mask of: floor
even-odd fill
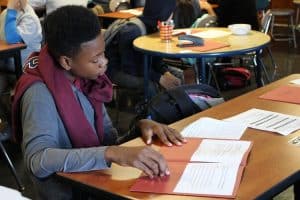
[[[287,42],[273,42],[270,45],[275,59],[278,66],[278,71],[276,75],[276,79],[286,76],[293,73],[300,73],[300,48],[296,49],[289,46]],[[25,172],[20,148],[16,145],[6,141],[5,146],[15,166],[17,171],[25,185],[26,189],[23,193],[24,196],[34,199],[34,190],[32,186],[32,183],[28,177]],[[122,109],[122,112],[119,113],[119,120],[118,127],[120,131],[126,130],[130,121],[134,115],[133,112],[134,111],[133,106],[125,106],[131,103],[130,101],[124,100],[128,98],[123,97],[121,104],[122,108],[126,107],[126,109]],[[0,185],[1,185],[13,188],[17,188],[15,181],[7,166],[2,154],[0,156]],[[239,95],[251,90],[255,88],[253,80],[251,86],[241,89],[228,91],[223,93],[226,99],[234,98]],[[293,198],[292,186],[285,191],[274,198],[274,199],[279,200],[289,200]],[[116,113],[114,108],[112,107],[108,109],[110,113],[112,118],[115,119]],[[270,67],[268,58],[264,58],[265,62]],[[192,78],[188,76],[187,80],[192,80]],[[274,70],[269,68],[268,70],[270,71]]]

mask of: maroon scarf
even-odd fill
[[[103,102],[109,102],[112,97],[112,84],[106,75],[99,76],[96,80],[80,80],[80,86],[81,90],[87,97],[94,109],[95,115],[95,124],[97,133],[95,133],[85,116],[83,111],[73,92],[70,81],[66,77],[64,71],[53,59],[49,53],[46,45],[39,53],[35,53],[30,56],[24,67],[24,73],[17,83],[15,90],[12,107],[13,111],[13,133],[15,141],[22,142],[22,131],[20,107],[20,101],[25,91],[34,83],[39,81],[45,83],[53,97],[59,114],[64,124],[72,144],[75,148],[98,146],[102,143],[104,138],[103,121],[103,115],[102,110]]]

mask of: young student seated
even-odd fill
[[[7,7],[0,15],[0,39],[5,41],[10,44],[24,42],[27,46],[27,48],[21,51],[22,65],[28,57],[32,52],[40,51],[41,45],[42,35],[42,31],[40,22],[37,16],[31,6],[27,2],[27,0],[8,0]],[[9,61],[11,62],[3,64],[7,67],[12,71],[14,71],[14,66],[12,60]]]
[[[34,8],[46,8],[46,14],[48,14],[52,12],[58,8],[63,6],[70,5],[78,5],[86,7],[88,3],[88,0],[29,0],[29,4]]]
[[[108,65],[108,74],[114,83],[123,87],[134,89],[142,91],[144,87],[143,70],[143,53],[136,51],[133,46],[133,42],[137,37],[141,36],[141,30],[136,24],[127,24],[120,30],[109,44],[107,44],[106,53],[107,56],[110,61]],[[166,21],[172,18],[172,14],[176,5],[176,0],[152,0],[146,2],[143,13],[139,18],[144,25],[145,25],[147,34],[150,34],[158,31],[157,26],[158,21]],[[150,73],[150,96],[154,96],[157,91],[156,85],[159,85],[166,89],[175,87],[181,84],[181,81],[170,73],[162,63],[160,57],[152,57],[152,63]]]
[[[108,169],[112,162],[125,166],[130,166],[138,168],[151,177],[168,175],[169,171],[166,161],[158,152],[147,146],[133,147],[122,147],[117,145],[132,138],[141,136],[147,144],[151,144],[154,134],[166,145],[180,145],[185,141],[177,131],[159,123],[149,120],[141,120],[124,137],[119,137],[117,131],[112,125],[103,103],[111,101],[112,95],[112,84],[105,74],[108,61],[105,56],[105,46],[98,17],[86,8],[79,6],[67,6],[58,9],[46,17],[44,25],[46,44],[39,53],[32,54],[24,67],[24,73],[18,81],[13,102],[13,128],[16,140],[21,141],[24,154],[25,164],[38,190],[40,199],[71,199],[71,191],[68,185],[59,183],[54,177],[55,172],[73,172]]]

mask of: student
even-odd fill
[[[39,51],[41,47],[42,33],[41,25],[39,20],[37,16],[32,8],[27,2],[27,0],[8,0],[7,8],[1,13],[0,18],[0,39],[5,41],[10,44],[16,43],[23,42],[27,45],[27,48],[21,51],[22,63],[23,65],[27,58],[32,52]],[[11,61],[8,65],[11,71],[15,70],[11,68],[15,67]]]
[[[115,84],[125,87],[142,91],[144,86],[143,71],[143,53],[134,50],[133,42],[137,37],[141,36],[141,32],[138,26],[134,24],[127,24],[118,32],[112,41],[107,45],[106,54],[110,61],[108,65],[109,75]],[[157,26],[157,21],[165,21],[172,18],[172,14],[176,5],[176,0],[152,0],[146,2],[143,12],[143,15],[139,18],[145,26],[147,34],[150,34],[158,31]],[[150,73],[150,96],[153,96],[157,92],[156,85],[159,85],[166,89],[169,89],[177,86],[181,84],[181,81],[170,73],[162,63],[160,57],[152,57],[152,63]]]
[[[152,136],[157,135],[163,143],[170,146],[173,144],[180,145],[185,141],[177,131],[166,126],[150,120],[141,120],[124,137],[118,137],[117,131],[112,125],[103,103],[111,100],[112,94],[112,84],[105,74],[108,61],[104,55],[105,47],[103,36],[100,32],[101,28],[97,16],[87,9],[80,6],[68,6],[57,9],[45,18],[45,36],[46,44],[39,53],[33,54],[25,65],[24,73],[17,84],[13,104],[13,124],[15,139],[22,142],[25,161],[26,166],[33,178],[38,190],[40,199],[70,199],[70,188],[66,185],[62,185],[53,178],[54,172],[72,172],[107,169],[114,162],[120,165],[136,167],[151,177],[169,175],[168,167],[163,157],[152,148],[143,146],[137,147],[122,147],[116,145],[140,135],[148,145],[152,142]]]
[[[201,22],[197,20],[199,20],[205,19],[203,18],[203,16],[207,17],[208,15],[211,16],[216,16],[216,15],[211,5],[205,0],[195,0],[197,1],[191,0],[177,0],[176,3],[176,8],[174,14],[174,18],[175,28],[184,28],[197,27],[197,24]],[[208,14],[205,14],[201,11],[204,11]]]
[[[219,2],[219,6],[217,10],[218,21],[218,25],[221,27],[226,27],[231,24],[240,23],[244,23],[249,24],[251,25],[253,30],[259,30],[259,26],[257,17],[256,4],[256,0],[222,0]]]
[[[46,14],[48,14],[52,12],[58,8],[63,6],[70,5],[78,5],[86,7],[88,3],[88,0],[29,0],[29,4],[34,8],[41,8],[45,7],[46,9]]]

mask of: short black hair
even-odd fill
[[[59,8],[47,16],[44,22],[45,41],[48,46],[48,50],[52,55],[56,59],[63,55],[70,57],[74,57],[80,50],[81,44],[92,40],[96,38],[101,32],[101,28],[99,20],[97,16],[91,11],[84,7],[80,6],[65,6],[60,8]]]

